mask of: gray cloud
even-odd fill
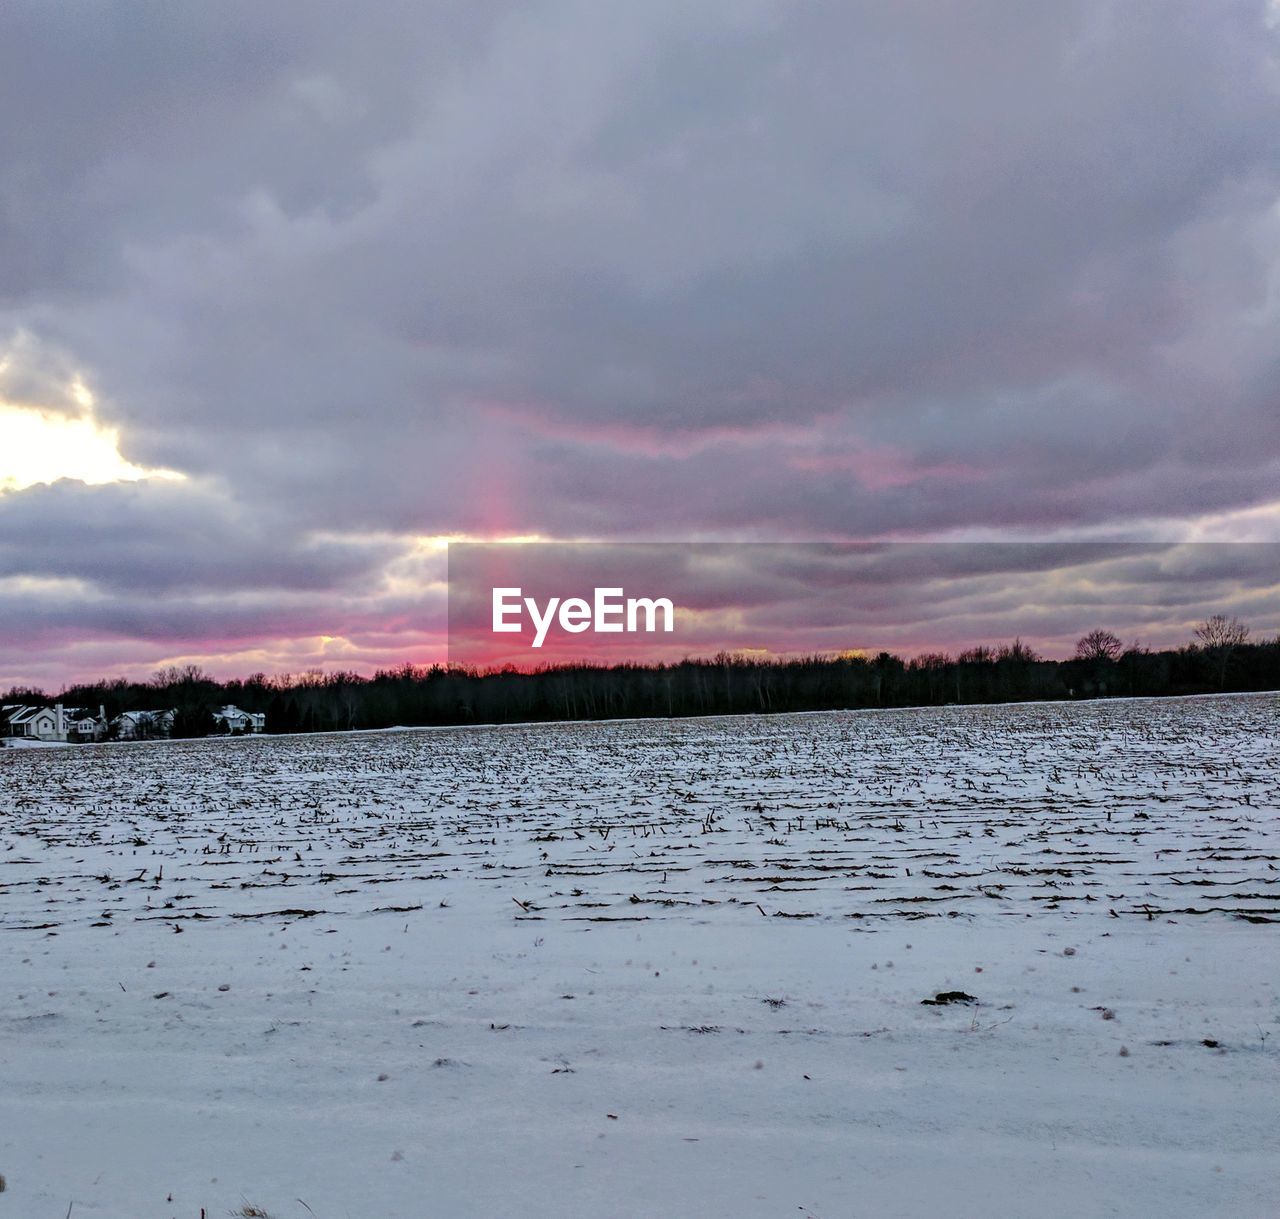
[[[286,590],[313,593],[334,592],[377,582],[382,568],[404,549],[401,545],[314,538],[289,531],[279,522],[238,506],[210,490],[167,481],[124,483],[91,488],[79,482],[64,481],[0,498],[0,576],[86,581],[107,592],[163,596],[176,590],[230,594],[248,591]]]

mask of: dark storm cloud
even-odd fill
[[[1280,122],[1272,10],[1260,0],[1020,3],[578,3],[115,3],[54,5],[13,0],[0,22],[0,342],[14,350],[2,396],[65,409],[68,377],[81,374],[130,460],[194,476],[158,491],[168,523],[146,520],[145,491],[29,489],[0,499],[3,570],[74,576],[119,597],[198,590],[218,581],[266,589],[378,588],[399,534],[852,537],[1087,529],[1121,537],[1280,500],[1275,303]]]

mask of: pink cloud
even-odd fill
[[[959,461],[919,462],[904,449],[888,445],[867,445],[839,452],[804,453],[787,456],[787,465],[798,471],[820,473],[852,473],[867,490],[881,490],[908,486],[922,482],[937,480],[953,483],[975,483],[986,477],[987,472],[975,464]]]

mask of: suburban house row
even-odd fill
[[[0,707],[0,738],[8,737],[55,743],[88,743],[110,739],[127,740],[167,738],[171,736],[176,710],[128,710],[109,720],[103,706],[93,709],[67,707],[60,703],[52,706],[10,704]],[[244,711],[230,704],[212,714],[219,731],[230,736],[265,732],[265,713]]]

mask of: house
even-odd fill
[[[46,742],[80,743],[104,740],[109,730],[104,707],[99,707],[96,714],[90,709],[67,707],[60,703],[50,707],[13,704],[0,707],[0,736],[18,737]]]
[[[0,708],[0,735],[50,742],[68,742],[73,716],[60,702],[53,707],[47,707],[12,704]]]
[[[116,740],[142,740],[166,738],[170,736],[175,715],[175,710],[135,710],[124,712],[111,721],[110,729]]]
[[[232,735],[259,733],[265,731],[265,713],[243,711],[233,705],[227,705],[213,715],[221,730]]]
[[[0,707],[0,736],[9,737],[19,737],[26,736],[28,731],[28,720],[39,708],[18,704],[7,704]]]
[[[70,727],[69,739],[81,743],[98,742],[107,738],[109,727],[104,706],[99,706],[96,715],[86,708],[74,712]]]

